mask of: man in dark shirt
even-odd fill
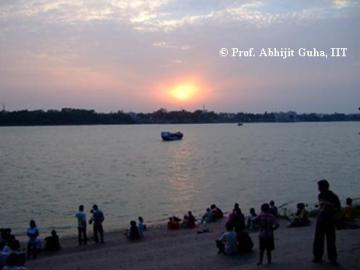
[[[96,243],[99,243],[99,234],[100,236],[100,242],[104,244],[103,228],[102,224],[104,220],[104,216],[102,211],[99,209],[98,208],[97,204],[93,205],[92,213],[92,217],[89,222],[91,225],[92,221],[94,223],[93,225],[94,239]]]
[[[340,210],[341,207],[339,199],[336,194],[329,190],[329,184],[327,180],[323,179],[318,182],[318,187],[320,192],[318,197],[319,201],[319,214],[317,218],[316,228],[314,241],[313,246],[313,253],[314,257],[313,262],[317,263],[322,261],[322,257],[324,252],[324,242],[326,236],[328,259],[335,265],[337,265],[336,237],[335,230],[335,218],[336,212]]]

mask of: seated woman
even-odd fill
[[[237,241],[236,233],[233,230],[233,226],[231,223],[227,222],[225,226],[226,230],[218,240],[216,240],[216,245],[219,250],[218,249],[218,254],[233,255],[237,253],[238,252]]]
[[[129,240],[140,240],[142,238],[142,234],[139,229],[135,221],[131,220],[133,221],[130,221],[130,228],[128,230],[127,236]]]
[[[252,251],[252,249],[254,245],[252,240],[247,231],[243,230],[242,231],[238,231],[236,232],[237,238],[237,243],[238,251],[241,253],[246,253]]]
[[[31,256],[35,259],[37,256],[38,251],[41,249],[41,242],[39,238],[39,231],[34,220],[31,220],[29,229],[27,231],[27,235],[29,238],[27,249],[27,256],[29,260]]]
[[[354,201],[350,198],[347,198],[346,201],[346,205],[344,209],[344,221],[347,222],[352,222],[354,220],[353,207],[352,202]]]
[[[359,229],[360,227],[355,221],[354,218],[354,211],[352,203],[354,201],[350,198],[347,198],[346,201],[346,206],[345,206],[342,218],[340,225],[340,227],[338,223],[338,229]]]
[[[180,229],[180,219],[175,216],[171,217],[169,217],[168,226],[168,230],[176,230]]]
[[[305,208],[305,204],[303,203],[298,203],[297,206],[297,211],[290,224],[289,227],[297,227],[306,226],[310,224],[310,219],[309,221],[308,213]]]
[[[61,249],[59,237],[54,229],[53,231],[52,229],[51,235],[45,238],[45,250],[47,251],[51,251],[51,252],[55,251],[59,251]]]

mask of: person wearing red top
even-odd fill
[[[271,251],[275,249],[274,240],[274,236],[273,231],[277,229],[279,225],[275,216],[270,213],[270,205],[266,203],[261,206],[261,214],[255,218],[255,220],[259,227],[260,233],[259,231],[259,236],[260,256],[259,261],[256,265],[261,265],[263,262],[264,251],[266,250],[267,254],[267,260],[270,265],[272,261],[271,255]]]

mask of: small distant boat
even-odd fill
[[[244,124],[240,122],[239,121],[238,126],[242,126]]]
[[[179,132],[171,133],[173,132],[164,131],[162,133],[161,131],[161,136],[164,141],[168,141],[181,140],[183,137],[183,133]]]

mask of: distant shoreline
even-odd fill
[[[1,125],[0,123],[0,128],[5,127],[76,127],[97,126],[138,126],[147,125],[151,126],[152,125],[161,125],[159,126],[166,125],[207,125],[212,124],[210,125],[223,124],[238,124],[234,122],[220,122],[198,123],[184,122],[180,123],[170,122],[168,123],[140,123],[126,124],[128,123],[120,124],[104,124],[100,123],[88,124],[41,124],[43,125],[35,124],[12,125]],[[360,120],[340,120],[336,121],[307,121],[285,122],[245,122],[242,124],[285,124],[308,123],[353,123],[360,122]]]
[[[314,113],[305,113],[299,114],[293,111],[283,112],[245,113],[244,112],[232,113],[217,112],[202,110],[197,110],[192,112],[183,110],[177,111],[169,111],[161,109],[151,113],[145,113],[125,112],[121,111],[106,113],[98,113],[93,110],[65,108],[59,110],[42,110],[0,111],[0,126],[63,126],[106,125],[132,125],[155,124],[194,124],[257,123],[285,123],[308,122],[355,122],[360,121],[360,113],[349,114],[339,113],[326,114]]]

